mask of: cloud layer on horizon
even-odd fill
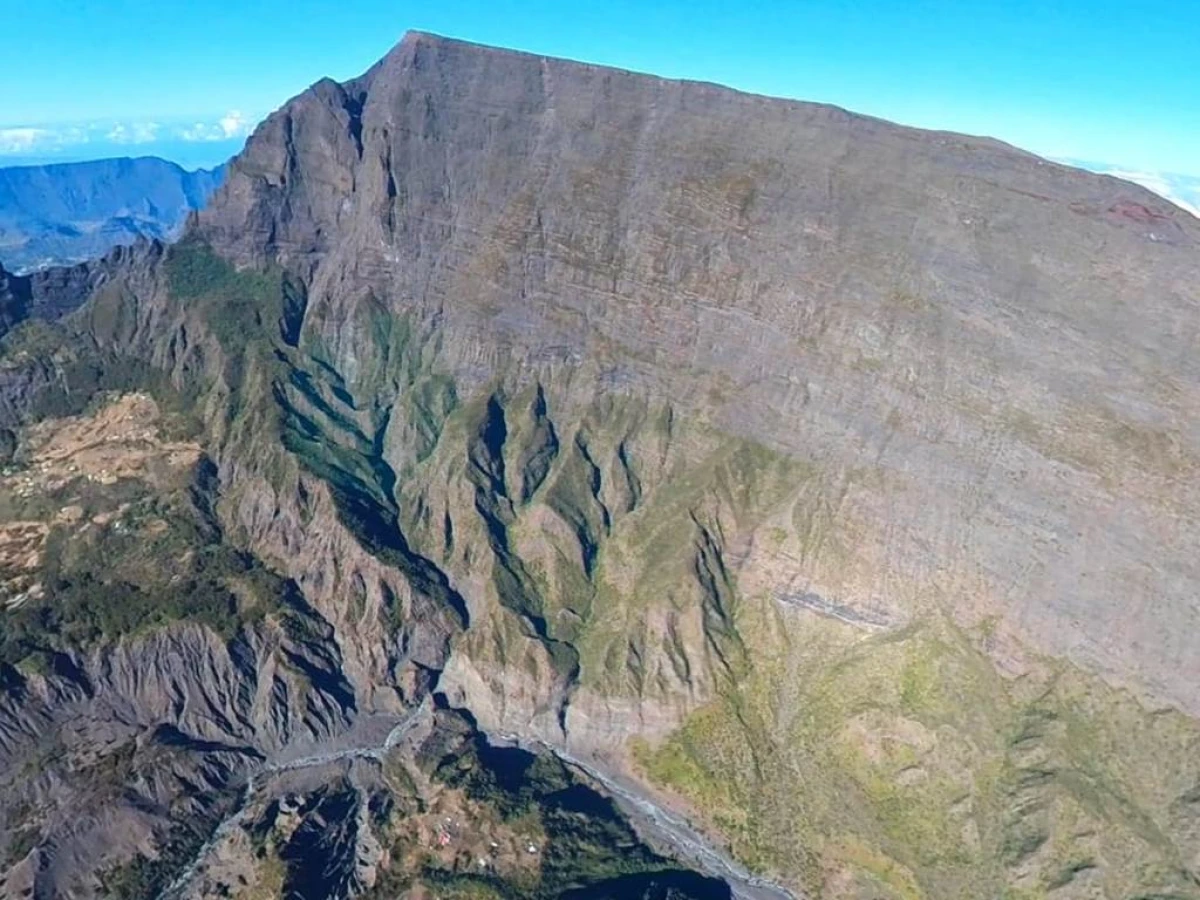
[[[51,125],[0,125],[0,166],[7,157],[34,158],[51,158],[62,155],[85,156],[93,146],[105,153],[114,149],[169,143],[208,143],[225,142],[247,138],[260,119],[235,110],[214,119],[113,121]]]
[[[1061,157],[1051,157],[1054,161],[1100,174],[1108,175],[1139,185],[1167,200],[1194,216],[1200,219],[1200,176],[1141,169],[1128,166]]]
[[[1138,171],[1116,167],[1106,167],[1098,170],[1104,173],[1140,185],[1170,201],[1200,219],[1200,178],[1166,173]]]

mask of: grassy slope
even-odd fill
[[[638,744],[638,758],[648,778],[681,794],[746,859],[761,868],[790,874],[817,896],[852,896],[869,889],[900,898],[979,896],[1034,898],[1047,896],[1200,897],[1196,878],[1185,870],[1195,860],[1194,809],[1185,801],[1200,776],[1200,727],[1177,713],[1147,711],[1136,699],[1064,664],[1049,663],[1040,675],[1007,681],[978,647],[981,636],[967,635],[936,617],[895,633],[848,641],[840,625],[808,623],[803,641],[757,663],[748,679],[696,714],[671,738],[657,747]]]

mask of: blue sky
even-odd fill
[[[427,0],[0,0],[7,41],[0,63],[0,162],[158,152],[192,165],[217,162],[236,150],[255,121],[322,75],[344,79],[362,72],[410,28],[672,76],[704,79],[762,93],[828,102],[913,125],[993,135],[1049,157],[1100,161],[1129,172],[1166,172],[1200,176],[1200,0],[1039,0],[836,0],[589,2]]]

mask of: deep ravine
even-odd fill
[[[192,860],[170,884],[158,896],[158,900],[181,896],[198,872],[207,857],[233,829],[240,825],[254,800],[258,784],[273,775],[350,760],[373,760],[380,763],[430,711],[427,699],[412,710],[393,727],[382,744],[374,746],[347,748],[325,753],[307,755],[298,759],[269,763],[250,776],[242,792],[239,806],[224,820],[220,823]]]
[[[775,881],[753,874],[727,854],[715,847],[684,820],[641,793],[627,782],[623,782],[601,770],[596,764],[585,761],[565,750],[540,740],[526,741],[516,734],[506,733],[496,736],[501,744],[520,747],[527,750],[551,753],[568,766],[580,772],[603,788],[624,810],[637,831],[650,843],[663,845],[680,861],[696,865],[704,874],[724,880],[737,900],[803,900],[803,896],[797,894]]]

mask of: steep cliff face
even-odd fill
[[[462,872],[463,861],[391,866],[413,835],[380,807],[435,794],[429,765],[388,780],[387,763],[432,753],[455,715],[495,741],[554,751],[620,800],[658,842],[751,896],[1200,896],[1199,644],[1195,643],[1200,382],[1194,351],[1200,301],[1200,222],[1136,186],[1048,163],[993,141],[909,130],[838,110],[478,47],[414,34],[359,80],[318,83],[263,123],[178,246],[147,245],[76,274],[50,274],[38,309],[30,282],[0,282],[11,320],[58,317],[58,298],[89,297],[58,326],[22,326],[7,337],[0,380],[15,465],[40,466],[45,427],[74,435],[118,398],[145,391],[193,422],[194,455],[173,481],[126,473],[165,506],[198,521],[179,557],[227,560],[205,579],[235,599],[89,635],[87,648],[54,643],[36,617],[10,651],[0,728],[13,772],[37,741],[87,720],[80,747],[136,745],[115,781],[129,784],[166,732],[181,756],[145,837],[108,855],[156,854],[187,804],[206,803],[219,859],[242,860],[222,875],[160,853],[155,885],[176,871],[255,889],[298,877],[294,837],[329,826],[330,897]],[[31,849],[11,812],[7,831],[25,883],[97,885],[98,862],[46,818]],[[68,477],[46,510],[11,511],[13,560],[50,541],[91,546],[61,511],[89,497]],[[442,709],[422,744],[378,737],[432,694]],[[546,857],[537,883],[546,896],[603,880],[557,871]],[[47,776],[31,804],[80,803],[67,775]],[[312,761],[284,816],[271,803],[295,759]],[[20,601],[21,616],[71,600],[71,580]],[[144,568],[121,576],[160,612],[158,573]],[[62,701],[83,683],[93,712]],[[518,866],[492,882],[530,887]],[[701,846],[695,828],[736,858]],[[211,758],[205,780],[186,773]]]
[[[26,275],[16,275],[0,267],[0,338],[16,325],[29,319],[53,321],[73,311],[98,292],[119,273],[122,283],[139,269],[146,269],[161,253],[162,247],[143,241],[128,247],[118,247],[102,259],[69,267],[43,269]]]
[[[839,494],[839,472],[865,468],[885,484],[846,499],[864,523],[857,553],[865,571],[837,574],[821,564],[781,573],[840,601],[910,604],[948,592],[956,610],[1002,615],[1050,651],[1134,674],[1190,709],[1199,658],[1187,624],[1196,545],[1185,531],[1155,538],[1156,522],[1195,505],[1188,473],[1195,467],[1195,395],[1196,220],[1127,183],[1057,166],[993,142],[911,131],[830,108],[743,96],[717,87],[666,81],[413,36],[361,79],[342,86],[323,82],[269,119],[232,168],[227,188],[196,229],[220,252],[242,262],[271,260],[301,275],[309,286],[300,340],[323,346],[338,373],[353,379],[370,366],[372,319],[381,312],[411,316],[417,335],[434,320],[443,339],[437,363],[475,390],[511,361],[531,383],[540,371],[570,370],[578,386],[550,388],[589,397],[600,384],[654,396],[701,413],[717,426],[826,468],[825,492]],[[1128,603],[1129,579],[1146,578],[1153,609]],[[1110,641],[1114,626],[1140,640]],[[1145,572],[1142,560],[1171,559]]]

